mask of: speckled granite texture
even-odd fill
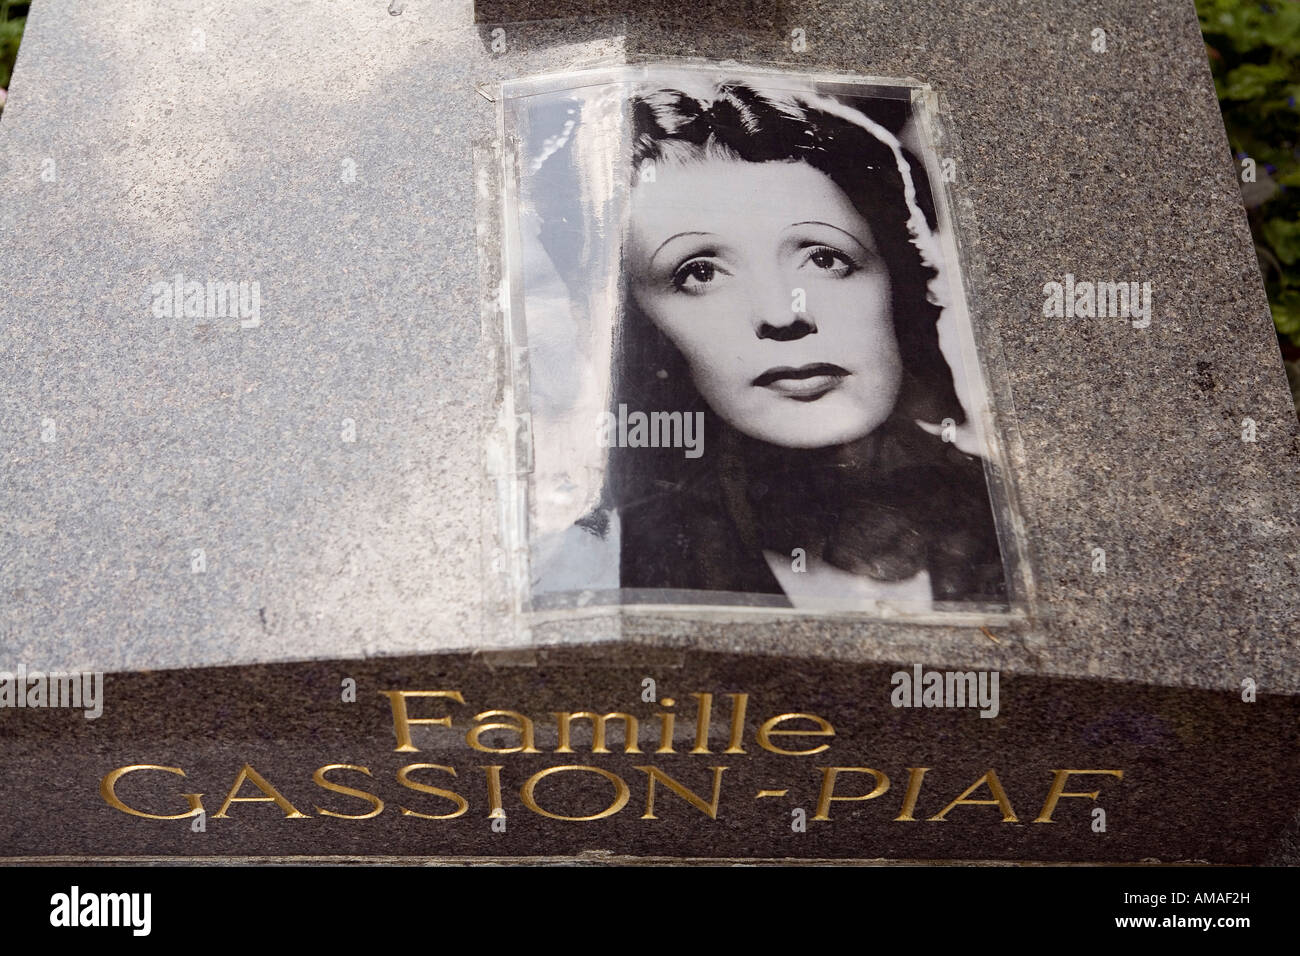
[[[1004,679],[1001,716],[986,721],[970,710],[897,710],[888,703],[890,665],[781,660],[711,654],[602,655],[587,647],[542,651],[532,667],[460,655],[249,666],[107,676],[105,714],[91,722],[70,711],[12,712],[0,726],[5,781],[0,816],[0,861],[48,857],[185,858],[294,856],[431,857],[556,857],[591,852],[638,858],[1140,861],[1280,862],[1273,846],[1294,802],[1295,747],[1260,762],[1261,749],[1293,733],[1300,710],[1294,698],[1267,696],[1249,707],[1230,694],[1027,676]],[[596,766],[624,782],[627,804],[596,821],[554,820],[530,808],[521,791],[530,777],[554,766]],[[589,769],[543,776],[532,795],[547,812],[570,816],[599,815],[611,806],[612,785]],[[471,749],[465,737],[473,715],[492,708],[516,708],[535,719],[537,754],[487,753]],[[626,710],[642,721],[641,753],[624,754],[620,723],[610,724],[610,754],[594,755],[590,723],[575,724],[572,755],[558,754],[554,710]],[[767,717],[808,710],[832,722],[834,738],[772,738],[789,750],[829,743],[824,753],[801,757],[767,753],[756,742],[756,729]],[[397,753],[390,705],[375,688],[457,689],[465,700],[411,700],[411,715],[451,715],[453,726],[413,726],[413,752]],[[823,821],[813,819],[826,766],[871,767],[886,775],[890,787],[870,801],[833,801]],[[149,820],[109,807],[99,793],[100,780],[114,768],[143,763],[181,768],[186,777],[159,771],[130,772],[115,788],[124,804],[156,815],[185,813],[185,793],[201,793],[207,828],[196,832],[190,819]],[[269,802],[221,805],[246,762],[304,816],[292,818]],[[1050,824],[1036,823],[1056,767],[1119,769],[1125,776],[1073,776],[1068,792],[1099,792],[1099,799],[1061,798]],[[1016,819],[987,804],[957,807],[941,822],[931,819],[992,767]],[[366,821],[321,815],[366,813],[362,799],[325,791],[311,780],[315,769],[336,762],[368,769],[333,772],[333,780],[378,796],[385,808]],[[708,801],[715,767],[722,767],[715,820],[658,782],[653,819],[647,819],[649,765]],[[448,819],[413,818],[402,813],[454,814],[451,799],[401,786],[399,767],[425,763],[410,779],[452,790],[466,800],[466,812]],[[689,753],[696,741],[694,691],[714,692],[709,753]],[[732,702],[727,693],[748,693],[742,753],[722,753],[730,734]],[[670,694],[675,700],[674,754],[656,753],[658,720]],[[498,766],[505,831],[491,827],[489,777],[483,766]],[[899,820],[912,767],[927,767],[911,821]],[[837,778],[836,796],[865,795],[862,771]],[[477,739],[483,746],[516,746],[517,733],[488,730]],[[659,704],[639,700],[645,675],[658,680]],[[358,683],[356,703],[341,701],[340,681],[346,675]],[[1093,828],[1095,809],[1105,810],[1105,832]],[[796,808],[808,818],[804,831],[791,826]],[[239,796],[261,796],[250,782]]]
[[[957,206],[978,333],[1000,350],[993,385],[1010,400],[1004,420],[1039,590],[1035,620],[993,642],[977,630],[803,621],[713,625],[649,619],[534,631],[534,641],[605,640],[862,661],[910,660],[1225,691],[1252,677],[1264,693],[1300,692],[1296,647],[1297,430],[1191,2],[1154,2],[692,4],[692,16],[591,5],[512,4],[472,5],[409,0],[395,16],[384,2],[270,4],[127,0],[112,7],[46,0],[35,6],[0,131],[0,366],[0,502],[0,662],[126,670],[417,653],[515,643],[485,585],[491,485],[482,476],[500,362],[484,323],[484,270],[476,240],[476,163],[494,144],[494,81],[592,63],[661,55],[703,56],[919,79],[939,90],[954,121]],[[1152,326],[1041,317],[1042,283],[1065,274],[1150,280],[1155,294]],[[175,276],[260,283],[260,327],[229,331],[219,322],[154,318],[149,288]],[[1106,574],[1092,573],[1092,548],[1106,549]],[[792,29],[805,30],[807,52],[789,52]],[[1240,440],[1245,417],[1257,422],[1257,442]],[[1107,52],[1091,50],[1093,28],[1106,30]],[[610,13],[609,19],[548,21],[576,13]],[[505,51],[492,51],[496,22],[504,20]],[[191,573],[199,548],[207,571]]]

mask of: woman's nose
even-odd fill
[[[817,332],[817,325],[807,311],[805,291],[799,287],[791,289],[773,283],[763,290],[760,301],[755,303],[754,322],[756,334],[761,339],[770,339],[778,341],[792,341]]]

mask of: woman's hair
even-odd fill
[[[612,408],[705,414],[706,453],[702,459],[685,459],[680,449],[611,449],[601,506],[623,509],[683,494],[724,455],[744,460],[722,463],[734,487],[720,496],[746,548],[823,544],[832,563],[881,579],[901,579],[934,562],[938,550],[947,553],[951,580],[936,583],[936,594],[956,599],[973,592],[986,597],[999,589],[986,572],[978,582],[961,569],[990,549],[999,566],[980,463],[919,430],[914,422],[966,419],[938,341],[937,323],[941,310],[928,293],[936,272],[922,254],[921,234],[932,236],[934,213],[923,171],[883,126],[836,100],[817,95],[766,92],[735,82],[718,84],[697,95],[664,88],[640,92],[631,99],[633,190],[650,163],[668,165],[717,160],[744,162],[804,162],[831,178],[867,221],[890,278],[890,307],[903,373],[893,413],[880,428],[864,468],[819,468],[817,451],[788,453],[740,436],[711,411],[695,387],[683,356],[638,308],[623,276],[620,319],[613,347]],[[624,541],[626,574],[629,550],[652,542]],[[736,481],[748,486],[747,501],[737,501]],[[669,586],[636,580],[623,586]],[[678,513],[683,521],[692,521],[690,508]],[[816,510],[814,515],[798,515],[800,507]],[[655,521],[623,527],[653,527]]]

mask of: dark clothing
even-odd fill
[[[802,450],[780,449],[725,430],[720,450],[687,479],[621,504],[621,586],[626,589],[669,589],[784,594],[762,553],[765,548],[787,556],[797,547],[843,569],[881,581],[904,581],[923,569],[929,571],[934,601],[1005,603],[1006,581],[981,460],[919,429],[914,423],[891,420],[861,441],[831,449]]]

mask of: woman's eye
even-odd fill
[[[843,275],[856,270],[857,266],[849,257],[837,250],[827,247],[816,247],[810,251],[807,261],[811,262],[818,269]]]
[[[702,285],[713,281],[718,270],[716,266],[708,260],[697,259],[688,262],[681,266],[674,275],[672,280],[675,287],[682,291],[688,292],[699,290]]]

